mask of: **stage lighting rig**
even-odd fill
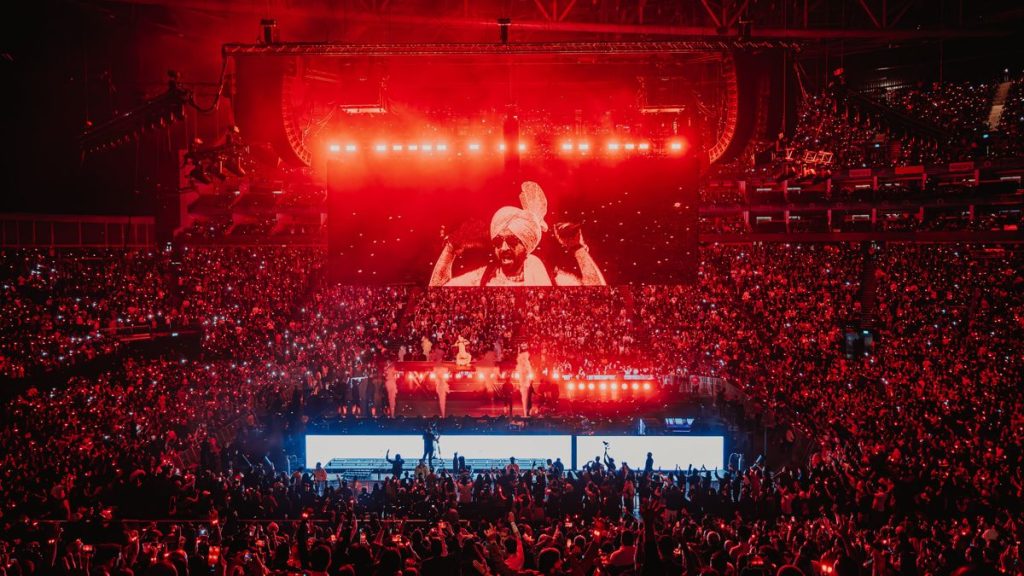
[[[205,108],[196,102],[194,93],[180,84],[179,74],[173,70],[168,71],[167,90],[162,94],[135,108],[87,130],[79,139],[80,146],[83,153],[89,153],[116,147],[137,139],[145,132],[160,128],[165,128],[185,117],[187,106],[203,113],[213,112],[218,106],[224,87],[228,60],[224,57],[217,91],[211,104]]]
[[[199,139],[194,140],[189,150],[185,155],[183,167],[192,166],[188,177],[203,184],[212,184],[211,176],[223,181],[227,179],[226,171],[238,177],[244,177],[247,173],[246,167],[251,165],[252,161],[249,155],[249,148],[240,140],[238,127],[231,126],[226,133],[222,144],[206,148],[202,148],[203,142]]]

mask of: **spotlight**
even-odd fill
[[[639,389],[639,384],[634,382],[631,386],[632,390],[634,390],[634,391]]]
[[[645,151],[649,149],[650,148],[650,144],[646,142],[638,144],[637,148],[640,150],[644,150]]]
[[[387,148],[388,147],[384,144],[379,144],[375,145],[375,150],[378,152],[386,152]]]
[[[403,150],[403,146],[400,144],[395,144],[391,146],[392,151],[401,151]]]
[[[571,391],[575,390],[576,385],[572,382],[570,382],[566,384],[567,390]]]
[[[354,144],[350,144],[345,145],[345,150],[348,152],[354,152],[357,150],[357,146]]]
[[[428,152],[433,150],[433,148],[432,144],[427,143],[421,145],[420,149],[425,152]]]
[[[620,148],[620,144],[617,142],[609,142],[607,146],[609,151],[618,151]]]
[[[561,149],[564,151],[571,151],[573,147],[572,143],[570,142],[566,142],[561,145]]]
[[[578,144],[578,150],[582,152],[584,152],[588,151],[590,147],[589,143],[582,143]]]
[[[604,382],[603,382],[599,384],[599,388],[603,391],[607,389],[607,384]]]
[[[593,382],[587,384],[587,389],[590,390],[594,390],[595,386]]]
[[[643,388],[646,392],[647,391],[651,390],[651,385],[648,381],[643,384]]]
[[[525,143],[520,143],[518,146],[519,151],[525,151],[526,149],[527,148]]]
[[[333,143],[331,144],[330,144],[328,148],[331,153],[337,153],[341,151],[341,147],[339,144]]]
[[[479,151],[480,149],[480,144],[475,142],[468,144],[468,149],[471,151]]]
[[[630,151],[635,149],[636,145],[634,143],[630,142],[625,144],[625,149]]]
[[[439,143],[438,145],[437,143],[436,150],[439,151],[446,151],[447,149],[447,145],[443,143]]]
[[[410,151],[416,151],[419,149],[418,145],[414,144],[411,144],[406,148]]]
[[[681,151],[683,147],[681,142],[677,141],[670,143],[670,149],[674,151]]]

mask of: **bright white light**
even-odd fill
[[[639,150],[648,150],[650,146],[649,143],[644,142],[639,144],[638,147]]]
[[[683,150],[682,149],[682,143],[677,141],[670,143],[670,148],[675,151]]]
[[[674,470],[676,465],[685,470],[691,463],[696,469],[703,465],[710,470],[723,467],[724,441],[723,436],[577,436],[577,465],[582,466],[585,462],[603,454],[604,448],[603,442],[608,442],[608,453],[619,463],[627,463],[632,469],[643,468],[648,451],[653,454],[655,469]]]
[[[354,152],[358,149],[357,148],[356,144],[354,144],[350,143],[345,146],[345,150],[348,152]]]
[[[409,145],[408,146],[408,150],[411,151],[417,151],[419,147],[415,144],[411,144]]]
[[[620,149],[620,144],[616,142],[609,142],[607,146],[609,150],[614,151],[616,151]]]
[[[499,143],[498,149],[503,152],[506,151],[506,147],[505,143],[501,142],[503,143]]]
[[[469,144],[468,147],[470,151],[479,151],[480,149],[480,144],[475,142]]]
[[[391,147],[393,151],[402,151],[403,149],[403,145],[399,144],[395,144]]]
[[[631,142],[625,144],[625,149],[628,150],[634,150],[635,148],[635,144]]]
[[[378,152],[384,152],[387,150],[387,146],[383,144],[379,144],[375,145],[375,150]]]
[[[571,462],[571,435],[529,435],[526,442],[523,435],[443,435],[442,446],[445,456],[457,452],[468,460],[489,459],[507,461],[509,456],[515,456],[522,466],[531,466],[534,460],[539,464],[548,459],[560,458],[568,466]],[[367,459],[380,459],[382,466],[387,466],[384,457],[389,449],[392,457],[399,453],[407,462],[408,469],[414,467],[422,453],[423,444],[421,435],[310,435],[306,437],[306,462],[308,468],[313,468],[319,462],[326,466],[334,458]]]
[[[527,148],[525,143],[520,143],[518,146],[519,151],[525,151],[526,149]]]
[[[446,151],[447,149],[447,145],[443,143],[439,143],[438,145],[437,143],[436,150],[439,151]]]
[[[571,151],[573,147],[573,146],[571,142],[567,142],[562,144],[561,149],[564,151]]]
[[[588,151],[590,147],[589,143],[582,143],[578,144],[578,149],[581,151]]]
[[[422,145],[421,148],[422,151],[431,151],[434,149],[433,148],[432,144],[427,143]]]
[[[330,144],[329,147],[329,151],[333,153],[336,153],[341,151],[341,146],[338,144]]]

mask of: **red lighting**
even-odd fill
[[[634,150],[636,146],[634,143],[630,142],[625,144],[625,149],[628,150]]]
[[[641,150],[649,150],[650,146],[650,144],[645,142],[643,143],[638,144],[638,149]]]
[[[588,151],[590,147],[589,143],[582,143],[578,144],[578,150],[582,152],[584,152]]]
[[[357,150],[357,146],[354,144],[350,144],[345,145],[345,150],[348,152],[354,152]]]
[[[439,143],[438,145],[437,143],[436,150],[439,151],[446,151],[447,149],[447,145],[443,143]]]
[[[634,391],[639,389],[639,384],[634,382],[631,386],[632,390],[634,390]]]
[[[408,150],[411,151],[416,151],[419,149],[418,145],[414,144],[410,144],[409,146],[408,144]]]
[[[500,149],[498,150],[503,152],[506,151],[506,147],[507,148],[504,142],[498,144],[500,145],[497,147]]]
[[[602,391],[607,389],[607,384],[603,382],[599,385],[600,390],[602,390]]]
[[[473,142],[475,143],[470,143],[467,148],[471,151],[479,151],[481,147],[479,143]]]
[[[387,146],[384,144],[379,144],[375,145],[375,151],[380,152],[384,152],[387,150]]]
[[[427,143],[422,145],[421,148],[422,151],[428,152],[433,150],[433,146],[431,144]]]
[[[390,148],[394,151],[401,151],[403,150],[403,146],[400,144],[395,144]]]
[[[575,390],[576,385],[572,382],[570,382],[567,384],[567,388],[570,392],[571,391]]]
[[[683,147],[681,142],[677,141],[670,143],[670,146],[671,150],[676,151],[681,151]]]
[[[620,148],[620,144],[617,142],[609,142],[607,146],[609,151],[618,151]]]
[[[623,390],[627,390],[628,388],[628,384],[626,383],[622,383],[621,385],[621,389]]]
[[[587,389],[590,390],[594,390],[595,386],[593,382],[587,384]]]
[[[572,143],[570,142],[566,142],[561,145],[561,149],[564,151],[571,151],[573,147]]]
[[[518,146],[519,151],[525,151],[526,149],[527,148],[525,143],[520,143]]]
[[[329,147],[329,151],[333,153],[337,153],[341,151],[341,146],[338,144],[330,144]]]
[[[646,392],[647,391],[651,390],[651,385],[648,381],[643,384],[643,388]]]

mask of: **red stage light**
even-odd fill
[[[384,144],[379,144],[375,145],[375,150],[378,152],[384,152],[387,150],[387,146]]]
[[[683,146],[682,142],[676,141],[670,143],[670,149],[674,151],[681,151],[683,147]]]
[[[625,149],[628,150],[634,150],[636,146],[634,143],[630,142],[625,144]]]
[[[358,149],[357,148],[356,144],[350,144],[352,143],[345,145],[345,150],[348,152],[354,152]]]
[[[403,146],[400,144],[395,144],[390,148],[394,151],[401,151],[403,150]]]
[[[468,145],[468,149],[471,151],[479,151],[481,147],[479,143],[473,142]]]
[[[645,150],[643,151],[649,150],[650,146],[650,144],[645,142],[643,143],[638,144],[638,149],[641,150]]]
[[[600,390],[604,391],[605,390],[607,389],[607,384],[603,382],[599,385]]]
[[[567,390],[571,391],[575,390],[575,385],[573,382],[569,382],[568,384],[567,382]]]
[[[333,153],[337,153],[341,151],[341,147],[339,144],[333,143],[329,145],[329,151]]]
[[[564,151],[571,151],[573,147],[572,143],[570,142],[566,142],[561,145],[561,149]]]
[[[609,151],[618,151],[620,148],[620,144],[617,142],[609,142],[607,146]]]
[[[588,151],[590,147],[589,143],[583,142],[585,143],[579,143],[578,146],[578,150],[582,152],[584,152]]]
[[[416,151],[419,149],[418,145],[414,144],[411,144],[407,147],[409,151]]]
[[[422,151],[428,152],[433,150],[433,148],[432,144],[427,143],[422,145],[421,148]]]
[[[621,389],[623,390],[627,390],[628,388],[628,384],[626,383],[622,383],[621,385]]]
[[[437,143],[436,150],[439,151],[446,151],[447,149],[447,145],[443,143],[439,143],[438,145]]]
[[[587,388],[589,390],[594,390],[595,386],[594,383],[590,382],[592,383],[588,383]]]
[[[634,382],[631,386],[632,390],[634,390],[634,391],[639,389],[639,384]]]
[[[501,142],[503,143],[499,143],[498,149],[502,152],[506,151],[506,147],[505,143]]]
[[[647,391],[651,390],[651,385],[648,381],[643,384],[643,388],[646,392]]]
[[[526,144],[524,143],[520,143],[518,146],[519,151],[525,151],[526,149]]]

